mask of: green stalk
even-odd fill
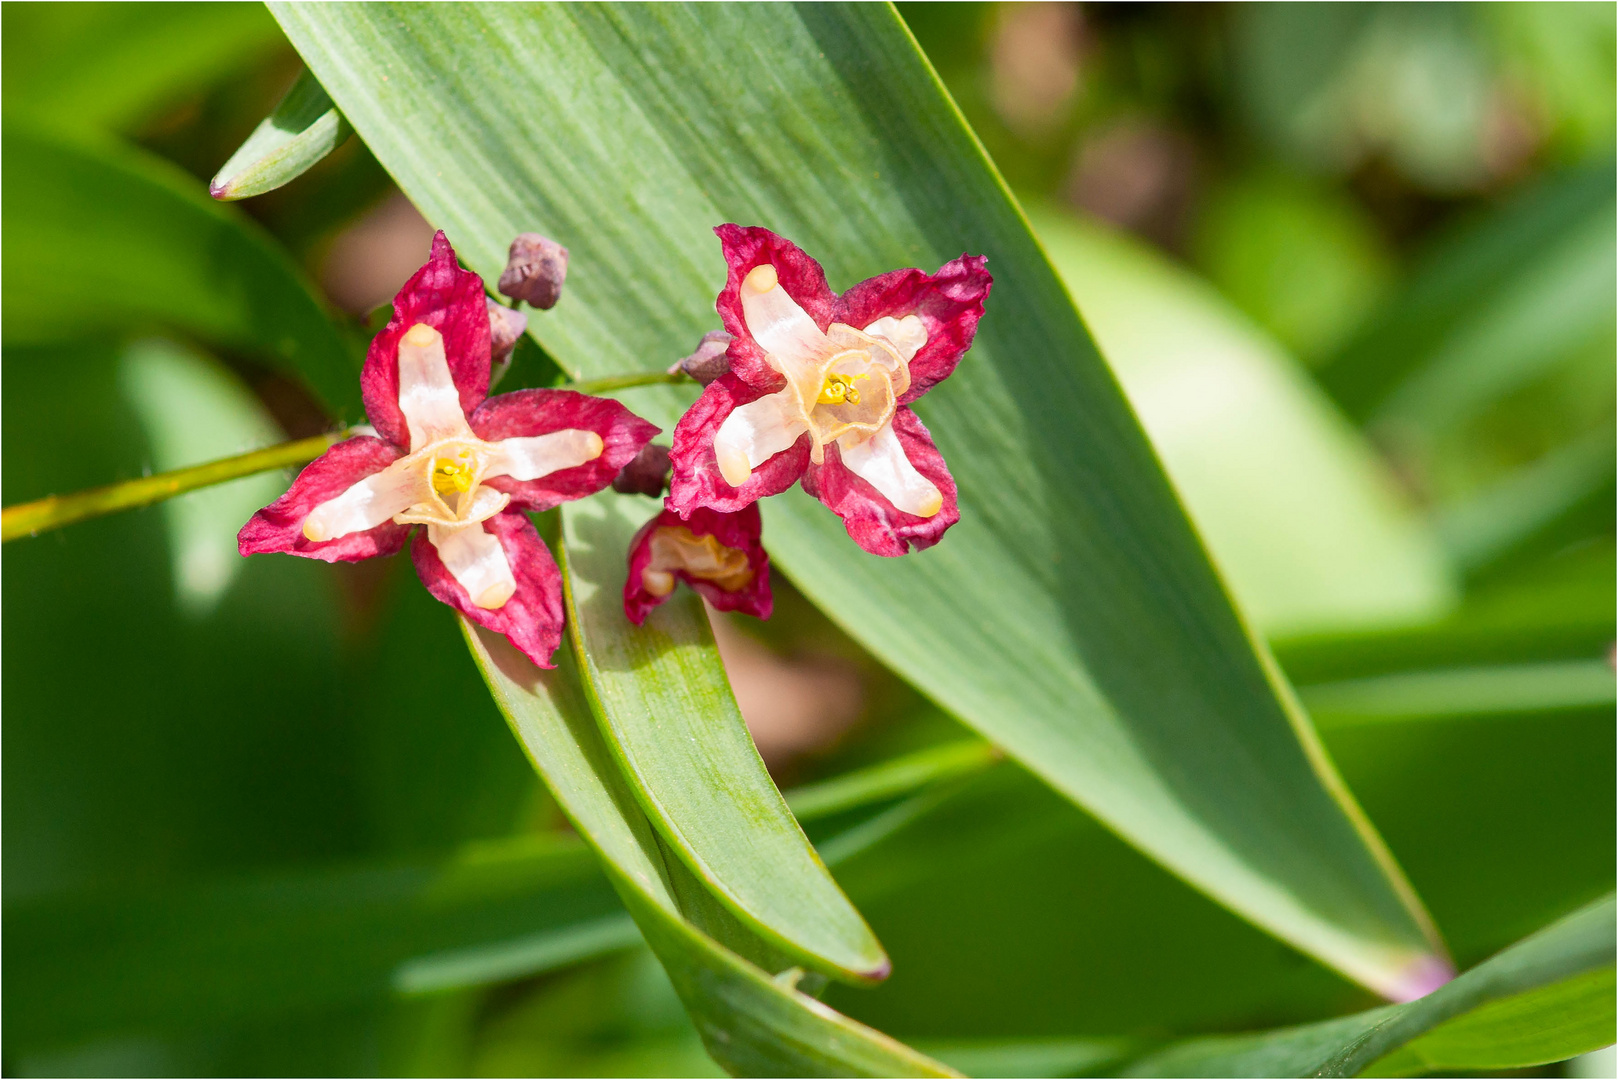
[[[289,442],[215,461],[63,496],[51,495],[39,500],[9,507],[0,512],[0,543],[38,534],[75,522],[159,502],[190,491],[266,471],[305,464],[354,433],[347,430]],[[573,383],[563,388],[585,393],[601,393],[642,386],[683,383],[691,380],[681,372],[655,372],[616,376]]]
[[[35,501],[6,508],[0,514],[0,543],[42,533],[74,522],[162,501],[180,494],[262,472],[307,463],[350,434],[347,430],[280,444],[228,458],[67,495],[51,495]]]

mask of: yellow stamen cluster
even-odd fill
[[[440,495],[465,494],[471,489],[473,478],[473,469],[449,459],[438,459],[434,464],[431,474],[431,481],[434,488]]]
[[[838,373],[829,373],[816,399],[819,404],[839,405],[843,404],[858,405],[861,399],[858,389],[853,386],[853,382],[869,378],[868,373],[851,376]]]

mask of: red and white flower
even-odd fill
[[[762,522],[756,504],[732,513],[723,513],[700,507],[684,518],[667,508],[638,531],[628,551],[629,572],[624,591],[624,612],[633,623],[641,625],[651,610],[665,602],[682,580],[720,610],[739,611],[767,620],[773,611],[768,557],[761,543]]]
[[[562,582],[553,559],[526,516],[605,488],[658,429],[614,401],[559,390],[523,390],[490,398],[490,319],[481,278],[461,269],[442,231],[434,237],[431,258],[397,294],[392,319],[371,345],[360,379],[366,412],[378,436],[358,436],[338,444],[302,471],[286,494],[251,518],[238,535],[241,554],[281,552],[328,561],[356,561],[397,552],[418,525],[411,558],[431,594],[479,624],[505,635],[535,663],[548,667],[563,626]]]
[[[931,437],[909,405],[950,373],[970,346],[992,282],[981,256],[962,255],[931,276],[915,269],[895,270],[860,283],[839,296],[829,289],[821,266],[795,245],[764,228],[724,225],[717,229],[730,273],[716,305],[730,335],[730,372],[713,382],[675,428],[670,506],[687,517],[700,507],[731,513],[799,482],[842,518],[851,537],[869,553],[894,556],[930,546],[959,518],[955,485]]]

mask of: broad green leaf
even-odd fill
[[[536,669],[501,637],[463,623],[468,642],[496,700],[533,763],[579,833],[596,850],[621,897],[668,972],[713,1057],[735,1075],[950,1075],[949,1070],[882,1034],[850,1020],[796,989],[790,970],[774,978],[692,925],[686,898],[701,892],[679,861],[667,855],[590,715],[568,645],[558,651],[556,673]]]
[[[277,6],[273,8],[312,71],[406,192],[486,278],[498,272],[513,234],[537,228],[571,248],[569,293],[533,330],[564,367],[585,375],[663,368],[716,322],[712,304],[724,271],[709,228],[728,219],[772,226],[823,260],[835,288],[899,265],[935,266],[967,249],[987,254],[997,282],[974,349],[957,374],[918,404],[959,482],[963,520],[939,548],[895,561],[859,554],[834,517],[799,494],[767,501],[765,515],[771,552],[811,598],[887,664],[1153,856],[1262,926],[1393,996],[1412,994],[1440,961],[1417,902],[1346,794],[1222,589],[1137,424],[1021,217],[890,7]],[[638,394],[634,405],[668,428],[687,399],[669,392]],[[566,108],[536,112],[534,101],[568,102]]]
[[[314,77],[305,70],[286,96],[221,168],[210,185],[210,194],[225,202],[251,197],[284,186],[324,158],[351,134],[351,129]]]
[[[280,442],[285,437],[261,404],[230,372],[184,348],[157,338],[132,343],[120,368],[120,380],[152,447],[152,468],[163,471],[201,463]],[[243,522],[285,490],[280,475],[265,473],[193,492],[165,503],[162,508],[168,527],[175,592],[181,608],[196,616],[210,611],[243,566],[235,537]]]
[[[1079,1075],[1094,1075],[1137,1052],[1126,1039],[1054,1039],[1026,1039],[931,1041],[924,1044],[929,1053],[973,1077],[1065,1077]]]
[[[1347,723],[1450,716],[1472,716],[1597,707],[1618,702],[1613,670],[1604,659],[1405,672],[1299,687],[1299,697],[1322,728]]]
[[[272,18],[257,5],[233,3],[80,3],[17,5],[0,15],[4,30],[4,95],[7,109],[24,111],[54,125],[126,128],[150,118],[153,113],[249,61],[285,47]]]
[[[1371,997],[1261,933],[1175,879],[1010,764],[983,775],[867,852],[834,864],[839,880],[878,932],[894,961],[894,976],[874,993],[831,986],[826,1001],[856,1018],[920,1046],[932,1039],[1132,1036],[1143,1040],[1311,1022],[1369,1008]],[[1323,735],[1346,778],[1427,900],[1457,958],[1473,964],[1611,888],[1614,872],[1612,714],[1610,706],[1472,720],[1423,719],[1324,728]]]
[[[1311,1076],[1344,1077],[1357,1075],[1374,1062],[1460,1017],[1459,1033],[1438,1040],[1439,1053],[1477,1054],[1479,1059],[1560,1048],[1554,1061],[1598,1048],[1612,1040],[1612,994],[1590,993],[1596,975],[1610,988],[1615,947],[1613,898],[1609,895],[1510,947],[1419,1000],[1312,1025],[1241,1037],[1198,1040],[1155,1054],[1131,1066],[1128,1076]],[[1547,1001],[1540,993],[1580,1010],[1579,1015],[1551,1015],[1536,1008]],[[1477,1018],[1476,1012],[1493,1005],[1497,1007]],[[1543,1026],[1519,1027],[1537,1019]],[[1485,1067],[1505,1065],[1500,1059]]]
[[[7,345],[110,334],[119,336],[158,327],[181,331],[210,343],[251,353],[311,388],[338,415],[358,419],[357,358],[352,345],[333,323],[306,279],[281,249],[237,211],[214,204],[194,180],[148,153],[107,143],[65,141],[9,116],[4,126],[5,181],[5,338]]]
[[[1042,207],[1031,220],[1063,277],[1240,605],[1258,627],[1272,637],[1422,620],[1441,613],[1455,598],[1451,575],[1434,537],[1397,498],[1393,483],[1366,442],[1288,356],[1205,285],[1135,242],[1060,211]]]
[[[865,980],[884,978],[890,965],[878,942],[833,881],[791,814],[760,759],[732,695],[699,597],[687,590],[653,612],[638,630],[624,617],[623,594],[627,551],[638,528],[654,513],[650,504],[608,493],[563,509],[564,564],[570,632],[578,654],[585,658],[581,674],[604,737],[651,822],[702,883],[752,929],[802,963],[841,977]]]

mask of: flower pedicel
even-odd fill
[[[549,667],[564,624],[561,582],[555,562],[526,516],[604,489],[658,429],[614,401],[558,390],[523,390],[490,398],[490,317],[481,278],[458,267],[453,250],[442,232],[435,235],[430,259],[397,294],[392,321],[372,342],[360,379],[366,412],[379,437],[359,436],[337,444],[303,470],[285,495],[253,516],[238,535],[241,554],[281,552],[333,562],[361,560],[396,553],[419,524],[411,555],[420,578],[433,595],[480,625],[503,634],[536,664]]]
[[[949,375],[970,346],[992,282],[981,256],[962,255],[931,276],[915,269],[895,270],[861,282],[839,296],[830,291],[821,266],[796,246],[766,229],[727,224],[716,228],[730,272],[716,306],[732,339],[727,349],[731,370],[713,381],[675,428],[670,506],[687,518],[701,507],[731,513],[802,481],[805,489],[839,515],[853,540],[870,553],[895,556],[936,543],[959,516],[954,482],[928,432],[908,405]]]

